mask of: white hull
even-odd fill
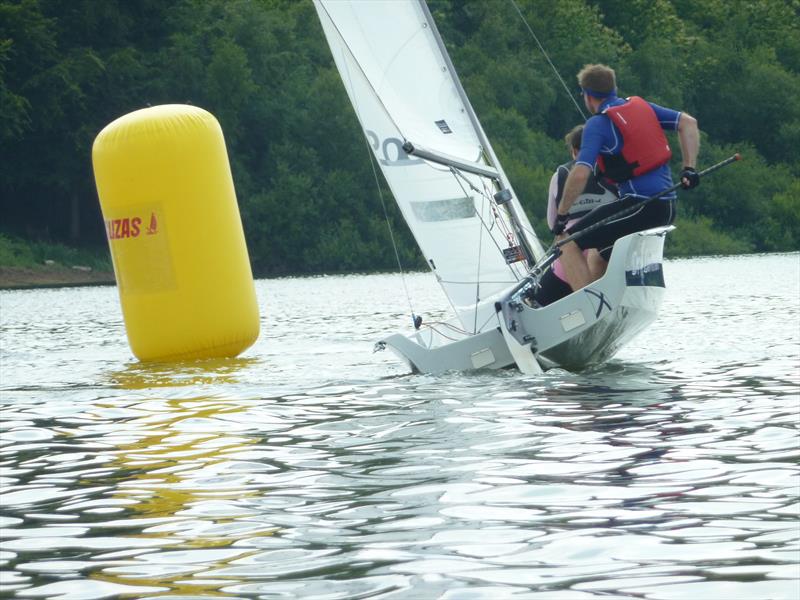
[[[535,372],[527,364],[531,355],[542,369],[560,367],[575,370],[606,361],[656,318],[665,292],[662,265],[664,236],[673,227],[663,227],[629,235],[617,241],[605,276],[584,288],[544,308],[532,308],[522,300],[530,281],[526,280],[508,290],[497,303],[497,324],[477,334],[463,333],[445,326],[424,327],[410,336],[396,334],[381,340],[378,345],[388,347],[404,359],[414,372],[435,373],[454,370],[495,369],[518,365],[525,373]]]

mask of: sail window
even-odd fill
[[[445,120],[438,120],[434,122],[444,134],[450,134],[453,132],[452,131],[448,125]]]
[[[459,198],[428,201],[413,201],[410,203],[415,216],[419,221],[428,222],[444,221],[471,218],[475,215],[475,211],[473,199],[469,197],[463,197]]]

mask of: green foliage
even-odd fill
[[[685,29],[691,40],[691,53],[685,69],[688,110],[698,117],[703,129],[718,143],[750,143],[772,163],[790,161],[796,153],[796,135],[800,127],[800,107],[794,99],[800,91],[800,4],[795,0],[702,0],[690,3],[683,0],[672,0],[685,20]]]
[[[796,194],[798,179],[793,176],[789,167],[779,164],[771,166],[750,145],[721,147],[708,143],[702,149],[703,165],[709,165],[720,161],[738,151],[742,152],[742,160],[703,179],[698,188],[680,194],[680,212],[694,217],[705,216],[716,224],[727,224],[724,228],[726,234],[742,241],[756,251],[773,251],[799,248],[794,239],[800,227],[800,195]]]
[[[29,125],[30,121],[29,112],[31,107],[27,99],[11,91],[6,83],[5,75],[8,63],[11,58],[12,41],[8,39],[0,40],[0,143],[19,137]]]
[[[79,249],[63,245],[43,242],[34,242],[11,235],[0,234],[0,266],[7,267],[20,267],[31,268],[41,266],[47,261],[53,261],[54,265],[66,267],[77,266],[87,266],[100,271],[110,271],[112,268],[109,254],[106,248],[88,249]]]
[[[667,238],[665,245],[665,254],[670,257],[678,257],[696,255],[719,255],[748,253],[753,251],[753,247],[746,242],[738,239],[718,230],[711,219],[707,217],[679,217],[676,222],[676,228]]]
[[[224,131],[253,267],[257,275],[397,268],[386,219],[390,222],[403,269],[425,266],[380,174],[376,181],[369,152],[310,0],[0,0],[0,213],[4,228],[31,241],[29,248],[5,237],[1,252],[18,260],[44,261],[35,240],[95,245],[105,255],[104,233],[91,170],[91,145],[98,132],[117,117],[148,105],[185,102],[204,107],[218,117]],[[745,160],[705,179],[699,189],[681,193],[679,225],[667,244],[670,254],[787,250],[800,249],[800,167],[795,148],[800,135],[800,2],[793,0],[559,0],[427,0],[465,88],[536,230],[549,242],[544,220],[547,187],[554,167],[568,159],[561,138],[586,112],[575,96],[577,71],[588,62],[603,62],[616,68],[621,93],[636,94],[697,116],[704,134],[699,167],[707,166],[739,150]],[[563,78],[563,85],[516,12],[517,6]],[[678,155],[672,165],[676,173],[682,166]]]
[[[36,258],[32,248],[32,244],[18,238],[11,236],[0,234],[0,266],[31,267],[41,264]]]

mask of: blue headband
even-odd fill
[[[612,89],[612,91],[608,92],[602,92],[596,91],[586,88],[581,88],[583,94],[591,96],[597,98],[608,98],[616,95],[616,89]]]

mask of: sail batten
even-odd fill
[[[525,233],[510,220],[509,208],[495,205],[491,196],[501,187],[509,187],[460,84],[424,3],[416,0],[313,0],[344,85],[377,162],[418,245],[466,330],[488,321],[494,310],[490,303],[476,300],[490,297],[520,280],[527,272],[524,263],[509,262],[504,251],[518,246]],[[411,141],[413,146],[429,151],[425,157],[403,147]],[[525,217],[521,228],[532,230]]]

